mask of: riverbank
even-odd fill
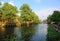
[[[55,29],[59,32],[60,32],[60,26],[56,24],[51,24],[54,28]]]
[[[55,30],[53,26],[49,25],[48,28],[47,40],[48,41],[60,41],[60,33],[56,30]]]

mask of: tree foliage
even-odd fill
[[[6,3],[3,4],[2,9],[2,18],[6,19],[10,18],[8,19],[14,19],[14,18],[16,15],[18,11],[16,6],[14,6],[6,2]]]
[[[21,23],[22,22],[25,22],[23,21],[28,22],[26,21],[31,22],[39,22],[39,18],[38,17],[35,13],[35,11],[34,13],[28,4],[23,4],[20,9],[20,11],[21,15],[19,19]],[[1,16],[3,17],[0,17],[0,18],[4,19],[8,19],[11,20],[16,19],[14,18],[19,16],[17,16],[18,12],[17,7],[8,3],[9,2],[6,2],[2,5],[4,6],[1,6],[0,11],[2,14],[3,15],[0,15]],[[1,2],[0,4],[1,5]]]
[[[49,15],[47,19],[47,21],[50,25],[51,21],[51,15]]]
[[[58,11],[54,11],[53,15],[52,16],[51,20],[55,22],[60,22],[60,12]]]
[[[22,19],[22,21],[29,21],[32,22],[30,21],[34,22],[38,22],[39,20],[38,16],[35,14],[29,6],[28,4],[23,4],[20,9],[21,11],[21,15],[20,19]]]
[[[48,19],[48,22],[52,23],[51,22],[59,23],[60,21],[60,11],[54,11],[52,15],[48,17],[47,21]]]

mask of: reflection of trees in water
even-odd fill
[[[26,26],[22,26],[21,29],[22,40],[20,41],[30,41],[31,38],[34,33],[35,30],[34,25],[32,25],[28,27]]]
[[[16,28],[10,25],[3,28],[6,29],[4,31],[0,30],[0,41],[18,41],[18,40],[19,36],[18,38],[16,34],[14,34],[14,28]],[[22,38],[21,36],[21,41],[29,41],[34,33],[35,33],[35,25],[25,26],[27,25],[23,26],[20,28],[21,34]]]
[[[0,41],[16,41],[17,39],[16,40],[16,35],[14,35],[14,27],[10,25],[11,26],[6,26],[5,29],[4,34],[1,30],[0,35]]]
[[[0,41],[4,41],[2,40],[4,36],[3,36],[5,33],[4,34],[5,30],[4,32],[2,28],[0,28]]]

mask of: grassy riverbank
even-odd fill
[[[47,40],[48,41],[60,41],[60,32],[56,31],[50,24],[48,28]]]

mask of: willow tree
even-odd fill
[[[39,18],[38,17],[32,10],[28,4],[23,4],[20,9],[21,10],[21,14],[20,18],[22,22],[24,21],[35,22],[37,21],[38,23]]]

